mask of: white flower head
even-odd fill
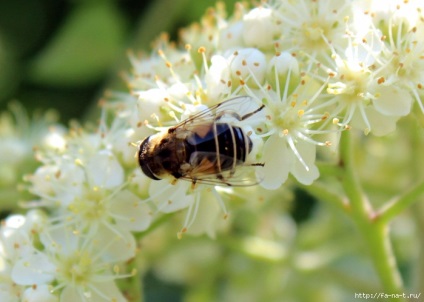
[[[155,208],[154,215],[155,216],[161,213],[173,213],[182,210],[186,210],[185,218],[180,232],[177,233],[180,239],[184,233],[186,233],[197,219],[197,214],[205,207],[209,207],[208,203],[203,203],[206,196],[209,202],[215,202],[223,213],[220,217],[225,219],[228,215],[224,200],[218,193],[215,187],[199,183],[194,185],[190,181],[174,179],[170,177],[157,181],[151,181],[148,190],[150,196],[143,201],[151,204]],[[203,230],[198,229],[197,233],[205,232],[211,236],[214,236],[213,228],[209,225],[204,225]],[[137,179],[138,182],[148,179],[144,175],[140,175]]]
[[[399,101],[405,105],[410,104],[413,97],[422,111],[424,114],[424,106],[421,97],[424,80],[424,74],[423,70],[424,66],[423,58],[424,48],[424,25],[422,21],[415,23],[411,29],[408,25],[411,21],[410,16],[399,21],[396,18],[397,11],[386,17],[388,24],[382,23],[375,23],[385,35],[384,40],[384,47],[381,58],[381,80],[383,86],[387,86],[396,87],[396,89],[401,95]],[[405,115],[409,113],[408,107],[398,108]],[[400,7],[402,8],[408,4],[405,4]]]
[[[114,134],[87,135],[83,132],[69,140],[67,144],[67,151],[63,154],[58,154],[47,163],[39,168],[34,174],[27,177],[31,184],[31,192],[40,197],[41,205],[48,206],[57,216],[49,220],[57,227],[69,226],[78,234],[97,234],[98,240],[104,240],[104,244],[111,242],[111,231],[116,236],[114,247],[119,246],[119,242],[127,242],[128,250],[111,249],[110,253],[114,257],[122,257],[129,258],[135,255],[135,241],[131,232],[145,230],[150,224],[152,220],[149,206],[144,203],[141,198],[126,188],[130,178],[119,159],[110,148],[110,139]]]
[[[317,141],[312,137],[318,134],[330,133],[339,130],[332,128],[329,122],[329,113],[322,110],[332,105],[321,99],[320,95],[328,82],[321,83],[308,77],[300,78],[299,65],[296,58],[284,52],[278,53],[268,62],[269,68],[267,72],[267,84],[261,85],[254,72],[250,73],[248,77],[257,84],[253,87],[247,84],[243,86],[247,93],[257,99],[262,100],[266,107],[266,129],[260,126],[256,128],[261,137],[268,137],[263,147],[262,161],[266,164],[264,168],[258,171],[258,177],[262,180],[261,185],[269,189],[275,189],[285,182],[290,172],[302,183],[309,184],[318,177],[319,173],[314,163],[315,159],[316,146],[328,146],[332,144],[327,141],[323,142]]]
[[[22,215],[12,215],[8,217],[2,222],[2,226],[0,230],[0,257],[2,260],[3,269],[5,269],[7,264],[13,264],[22,257],[30,254],[34,251],[33,244],[33,238],[38,231],[42,229],[45,222],[42,214],[34,211],[35,212],[29,212],[26,216]]]
[[[276,8],[276,15],[280,25],[283,30],[279,45],[282,49],[290,52],[301,50],[309,53],[313,57],[328,53],[329,49],[329,43],[336,45],[344,45],[345,42],[343,38],[345,30],[345,24],[351,14],[351,1],[326,0],[322,1],[300,0],[302,1],[287,1],[279,3]]]
[[[271,91],[264,96],[267,100],[268,113],[268,119],[269,137],[264,145],[263,154],[263,160],[265,164],[263,173],[264,178],[260,185],[269,189],[275,189],[281,186],[287,179],[289,172],[300,182],[304,184],[311,184],[319,175],[318,169],[315,165],[315,160],[316,146],[327,146],[331,144],[330,142],[320,142],[313,139],[313,135],[334,131],[322,129],[327,123],[328,116],[315,110],[313,104],[316,100],[316,95],[310,99],[300,100],[298,95],[294,94],[288,99],[282,98]],[[314,126],[319,128],[314,129]]]
[[[35,115],[31,118],[24,108],[18,103],[13,102],[9,106],[9,110],[0,114],[0,142],[2,146],[0,150],[0,187],[14,187],[24,174],[29,172],[35,165],[34,149],[54,150],[63,148],[63,140],[64,127],[56,124],[57,118],[57,114],[53,111],[48,111],[42,115]]]
[[[177,48],[169,41],[169,37],[165,34],[156,41],[153,47],[157,53],[149,57],[140,56],[138,57],[130,53],[130,58],[133,68],[132,74],[126,76],[130,89],[138,90],[136,89],[145,90],[156,87],[158,83],[162,83],[170,85],[178,81],[182,81],[184,82],[191,78],[195,70],[194,62],[191,59],[190,53],[186,50],[181,50]]]
[[[34,242],[36,242],[39,234],[43,231],[47,221],[45,215],[39,211],[31,211],[25,215],[12,215],[3,220],[0,229],[0,301],[21,301],[19,297],[26,297],[30,301],[38,302],[39,301],[57,301],[57,298],[48,291],[42,285],[39,289],[37,285],[43,282],[41,279],[33,278],[34,274],[30,273],[24,277],[30,279],[31,284],[29,288],[25,282],[19,282],[22,280],[15,280],[16,273],[22,265],[27,265],[26,259],[37,257],[38,253],[34,246]],[[44,271],[49,271],[48,263],[45,262],[43,258],[38,257],[40,268]],[[52,280],[51,276],[45,275],[44,281],[48,281]],[[35,294],[28,297],[29,292]]]
[[[403,31],[407,32],[411,30],[422,22],[423,11],[422,10],[423,6],[421,0],[410,0],[406,1],[398,0],[388,0],[383,2],[376,0],[360,3],[359,7],[363,8],[363,12],[373,16],[373,21],[378,27],[387,29],[389,31],[391,27],[399,31],[399,26]],[[386,34],[388,31],[382,31]]]
[[[245,45],[248,46],[267,49],[269,48],[273,48],[273,42],[275,41],[275,37],[278,37],[281,33],[281,26],[279,26],[275,17],[273,9],[260,6],[251,10],[243,16],[243,37]]]
[[[47,232],[40,234],[41,243],[45,246],[44,252],[36,252],[20,259],[13,268],[12,277],[17,284],[31,286],[34,291],[28,290],[27,294],[32,293],[36,296],[45,297],[46,301],[55,301],[53,294],[60,293],[60,301],[102,301],[110,299],[117,301],[126,301],[116,285],[114,280],[131,276],[119,273],[118,267],[113,264],[117,259],[108,257],[108,251],[113,243],[113,236],[109,236],[112,240],[106,245],[94,237],[82,237],[64,228],[50,228]],[[43,289],[49,285],[49,296]]]
[[[219,44],[219,48],[223,50],[233,49],[236,47],[244,46],[243,35],[244,26],[244,22],[240,21],[239,21],[228,24],[224,29],[223,28],[220,32]]]
[[[205,84],[207,88],[209,98],[213,100],[217,100],[221,99],[230,94],[232,86],[231,77],[231,72],[229,63],[225,57],[218,55],[214,55],[211,59],[211,64],[206,72],[205,77]]]
[[[334,61],[332,68],[328,68],[327,72],[330,77],[327,93],[334,96],[330,102],[337,103],[337,108],[332,112],[335,116],[343,114],[342,123],[343,125],[351,124],[356,126],[361,125],[362,130],[367,134],[371,132],[377,135],[384,135],[393,130],[399,118],[408,114],[411,110],[412,98],[400,85],[385,85],[386,78],[383,72],[385,65],[380,58],[384,48],[382,44],[381,32],[377,30],[372,30],[359,42],[358,37],[352,36],[349,40],[349,45],[342,55],[334,50],[332,57]],[[388,122],[391,126],[387,127]]]
[[[231,78],[232,82],[236,85],[245,84],[249,86],[256,87],[264,84],[267,67],[266,56],[259,50],[255,48],[242,48],[234,51],[228,58],[229,63],[229,67],[231,71]]]

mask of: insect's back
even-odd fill
[[[232,169],[237,165],[245,162],[247,154],[251,151],[252,143],[248,136],[243,131],[240,127],[234,126],[227,123],[213,123],[208,131],[201,135],[194,132],[186,139],[187,144],[186,147],[187,160],[193,167],[201,165],[207,161],[212,164],[208,172],[213,173],[218,173],[222,171],[227,171]]]

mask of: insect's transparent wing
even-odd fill
[[[192,182],[217,186],[227,186],[240,187],[257,185],[261,182],[260,178],[256,177],[255,172],[256,169],[260,169],[262,167],[243,166],[239,166],[236,171],[235,174],[230,176],[228,170],[221,175],[215,174],[201,175],[195,179],[190,178],[186,177],[182,177],[182,179]]]
[[[258,104],[251,96],[240,96],[238,97],[232,98],[215,105],[198,113],[193,115],[176,126],[174,128],[182,127],[187,129],[202,124],[216,122],[235,124],[235,123],[239,124],[254,117],[256,118],[263,113],[263,105]]]
[[[196,152],[195,157],[190,160],[193,168],[188,174],[183,176],[183,179],[193,182],[205,184],[223,186],[250,186],[258,184],[261,179],[258,179],[256,175],[256,169],[260,169],[263,167],[257,167],[239,161],[234,165],[234,159],[231,157],[223,155],[216,155],[216,153],[210,152]],[[218,167],[227,168],[223,170]]]
[[[238,124],[243,121],[249,120],[260,115],[263,108],[263,105],[257,103],[252,97],[248,96],[240,96],[228,100],[216,105],[216,110],[215,115],[217,121],[231,123],[236,123]]]

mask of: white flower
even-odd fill
[[[364,12],[372,13],[374,22],[377,25],[387,27],[387,26],[396,28],[397,26],[401,26],[405,32],[408,32],[418,25],[422,22],[422,1],[418,0],[398,1],[400,0],[387,0],[383,2],[377,0],[365,1],[358,3],[358,7],[362,8]],[[386,28],[390,31],[393,29]]]
[[[228,213],[225,213],[226,209],[224,207],[224,214],[223,209],[219,201],[218,203],[216,195],[222,194],[224,190],[228,192],[227,188],[221,188],[217,187],[215,188],[207,188],[199,193],[199,202],[198,206],[197,213],[193,213],[191,218],[187,213],[186,218],[187,221],[184,224],[183,228],[188,229],[187,233],[191,235],[200,235],[205,234],[212,238],[215,238],[217,230],[221,230],[222,228],[228,220]],[[230,188],[229,196],[233,193]],[[193,220],[190,222],[187,220],[189,219]]]
[[[320,94],[327,83],[319,85],[315,80],[305,78],[299,81],[299,67],[295,58],[284,53],[278,53],[275,58],[271,59],[271,66],[268,72],[268,77],[273,80],[269,80],[269,84],[259,90],[253,89],[246,85],[244,87],[250,95],[264,101],[266,106],[267,130],[259,134],[263,137],[268,137],[263,147],[262,161],[266,164],[258,177],[262,179],[261,184],[264,188],[275,189],[285,182],[289,173],[293,174],[300,183],[310,184],[320,175],[314,163],[315,159],[316,146],[330,146],[330,142],[320,142],[313,139],[313,135],[330,133],[338,129],[324,129],[329,126],[329,113],[322,113],[323,108],[330,107],[331,103],[320,99]],[[251,73],[250,78],[255,79],[256,73]]]
[[[31,226],[31,219],[28,220],[26,216],[20,215],[12,215],[2,222],[2,226],[0,230],[0,256],[2,260],[2,265],[5,270],[8,264],[12,264],[19,260],[20,258],[33,253],[34,249],[32,244],[33,238],[32,232],[35,231]]]
[[[14,281],[18,284],[31,286],[36,289],[41,285],[41,289],[38,295],[55,302],[54,297],[48,295],[42,290],[43,286],[52,285],[54,280],[55,286],[50,291],[54,293],[60,292],[60,301],[66,302],[81,301],[127,301],[118,289],[114,281],[119,278],[128,277],[119,273],[117,269],[113,264],[117,260],[107,257],[109,247],[115,243],[111,235],[109,244],[105,245],[95,237],[82,237],[68,231],[64,228],[50,228],[47,232],[40,233],[40,238],[46,250],[39,252],[24,257],[14,266],[12,276]]]
[[[320,55],[328,53],[330,43],[336,47],[345,45],[344,36],[345,30],[345,21],[351,14],[351,7],[352,1],[325,0],[321,1],[302,0],[298,1],[284,1],[276,2],[276,15],[283,32],[279,44],[280,50],[285,50],[290,52],[302,50],[306,52],[312,57],[319,57]]]
[[[402,116],[408,115],[411,109],[412,99],[411,95],[403,88],[399,85],[385,85],[385,77],[382,71],[384,66],[378,58],[382,53],[383,48],[381,44],[381,32],[372,30],[362,42],[352,42],[359,37],[353,37],[348,48],[343,55],[333,53],[334,63],[332,69],[327,70],[330,79],[327,90],[327,93],[335,96],[329,101],[337,104],[337,108],[332,111],[334,115],[344,114],[342,122],[345,125],[352,123],[352,125],[363,125],[362,128],[366,134],[372,132],[377,135],[384,135],[393,130],[393,126],[387,128],[387,123],[395,125],[397,120]]]
[[[406,102],[409,106],[413,97],[424,114],[424,106],[421,97],[424,80],[424,64],[423,60],[424,48],[424,25],[421,21],[414,23],[411,16],[398,19],[398,14],[402,11],[406,10],[406,4],[402,4],[401,7],[386,18],[387,23],[383,23],[377,24],[382,31],[387,34],[381,60],[382,62],[381,81],[383,86],[396,87],[398,101],[404,105],[404,109],[401,112],[405,115],[409,113],[406,106]]]
[[[269,60],[267,74],[267,80],[268,84],[274,87],[275,91],[284,91],[287,95],[291,94],[298,85],[300,81],[300,69],[298,61],[293,55],[287,52],[281,52],[283,53],[278,53]]]
[[[265,96],[268,100],[269,134],[270,136],[264,145],[263,156],[264,166],[262,186],[269,189],[275,189],[281,186],[286,180],[289,173],[293,174],[300,183],[307,184],[311,184],[319,175],[318,169],[315,165],[315,152],[317,145],[324,146],[331,144],[328,142],[320,142],[316,141],[311,137],[315,134],[329,133],[331,130],[318,129],[316,130],[310,127],[318,125],[323,126],[328,117],[315,111],[313,104],[315,100],[312,96],[312,99],[298,100],[295,95],[286,100],[270,92]]]
[[[290,147],[287,141],[275,135],[274,135],[269,138],[265,144],[263,157],[266,164],[263,172],[264,178],[260,185],[268,189],[277,189],[286,181],[289,173],[290,173],[301,183],[308,185],[318,178],[319,172],[315,164],[315,146],[302,141],[297,142],[294,147]]]
[[[274,15],[274,9],[262,7],[258,7],[251,10],[243,16],[243,37],[245,45],[253,47],[263,48],[268,49],[273,47],[273,43],[275,39],[281,32],[281,26],[278,26]]]
[[[33,245],[34,239],[44,227],[46,221],[44,215],[38,211],[31,211],[26,216],[20,215],[13,215],[4,220],[0,229],[0,301],[11,302],[16,302],[20,301],[21,297],[26,297],[30,301],[38,302],[42,301],[46,301],[50,302],[57,301],[54,295],[50,294],[45,287],[38,287],[37,284],[40,283],[37,278],[31,278],[31,274],[24,277],[31,280],[31,288],[26,288],[24,283],[15,281],[14,276],[19,267],[28,263],[24,260],[38,255]],[[36,259],[41,261],[39,264],[42,270],[50,268],[43,266],[47,263],[41,258]],[[50,281],[52,276],[48,276],[44,281]],[[32,293],[30,298],[27,294]]]
[[[195,66],[188,51],[178,49],[170,45],[167,36],[162,36],[156,43],[153,48],[157,50],[157,54],[150,57],[140,58],[130,54],[130,58],[133,68],[133,73],[126,78],[131,88],[137,88],[145,90],[156,87],[158,82],[164,83],[170,85],[178,81],[187,81],[187,79],[191,78],[195,70]]]
[[[36,170],[34,174],[26,177],[27,181],[31,182],[30,192],[40,197],[43,204],[55,206],[66,206],[77,196],[81,195],[83,183],[85,179],[84,171],[69,158],[65,157],[62,160],[51,164],[41,166]]]
[[[1,113],[0,118],[0,141],[1,145],[0,154],[0,187],[10,187],[14,189],[16,184],[24,174],[29,172],[35,164],[34,155],[34,149],[59,149],[63,147],[63,137],[64,127],[56,124],[57,116],[54,112],[50,111],[41,116],[36,116],[30,118],[24,108],[19,103],[12,103],[9,107],[9,111]]]
[[[231,90],[231,78],[229,62],[222,56],[218,55],[214,55],[211,59],[211,64],[206,72],[205,77],[205,82],[207,89],[209,98],[212,100],[218,100],[223,99],[230,94]]]
[[[22,301],[29,302],[54,302],[59,301],[58,297],[52,294],[48,285],[38,285],[36,286],[32,286],[26,289],[24,292],[22,296]]]
[[[219,48],[222,50],[234,49],[235,47],[239,47],[244,45],[243,37],[244,23],[245,22],[239,21],[229,24],[223,29],[220,32],[219,44]]]
[[[110,251],[110,256],[125,260],[135,256],[135,240],[130,232],[145,230],[150,224],[152,220],[149,206],[143,203],[142,199],[124,187],[129,183],[125,175],[125,171],[118,159],[110,149],[102,149],[103,145],[108,144],[104,135],[103,142],[92,136],[83,135],[68,142],[66,155],[58,155],[47,165],[41,166],[34,175],[27,178],[32,184],[31,191],[41,198],[42,205],[46,205],[53,209],[57,216],[50,220],[57,226],[71,226],[75,232],[83,234],[97,234],[97,240],[103,240],[105,245],[111,241],[115,244]],[[120,241],[122,245],[120,249],[115,247],[119,247]],[[82,145],[87,147],[82,149]]]
[[[46,254],[39,252],[34,249],[33,253],[24,256],[14,264],[11,274],[12,279],[19,285],[25,285],[29,286],[36,285],[47,284],[51,282],[55,279],[56,270],[56,266],[54,265]]]
[[[250,86],[255,87],[264,83],[267,66],[266,58],[264,54],[259,50],[255,48],[244,48],[235,50],[228,58],[229,63],[229,67],[231,71],[231,76],[232,82],[236,85],[245,84]],[[252,74],[255,74],[253,79]]]

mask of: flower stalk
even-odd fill
[[[398,215],[410,206],[420,200],[424,194],[424,182],[422,182],[417,184],[411,188],[407,191],[384,204],[384,206],[376,212],[376,219],[384,223],[388,223]]]
[[[384,291],[389,294],[397,294],[402,293],[404,289],[401,277],[397,267],[389,235],[388,221],[379,219],[376,215],[372,207],[363,191],[358,178],[353,155],[353,140],[351,131],[345,131],[342,135],[340,143],[340,154],[341,164],[345,172],[342,181],[343,187],[346,195],[352,208],[351,215],[364,239],[377,273],[380,279]],[[394,301],[403,301],[400,297],[399,299],[391,299]]]

